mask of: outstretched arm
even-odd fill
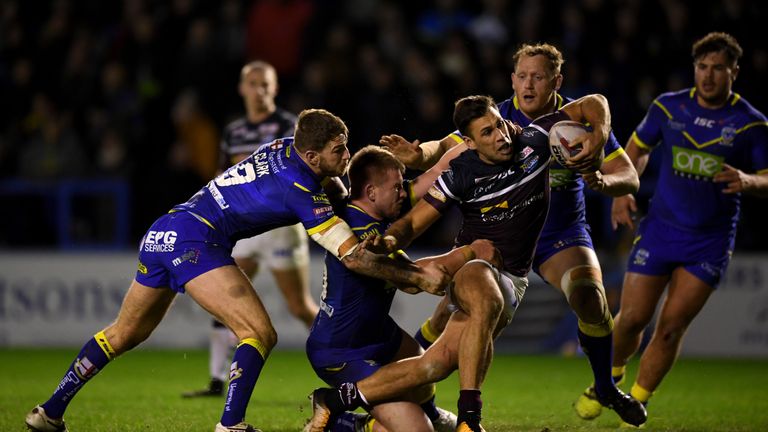
[[[481,259],[486,261],[498,268],[502,268],[503,262],[500,252],[495,248],[490,240],[481,239],[473,241],[470,245],[461,246],[441,255],[425,257],[414,261],[418,265],[424,267],[432,265],[436,265],[444,270],[449,276],[453,277],[463,265],[474,259]],[[415,294],[421,290],[408,287],[399,286],[400,289],[410,294]]]
[[[350,228],[343,220],[337,218],[335,222],[324,229],[311,235],[312,239],[339,258],[348,269],[364,275],[393,281],[393,282],[409,286],[416,286],[425,291],[440,294],[450,279],[448,275],[438,265],[421,267],[414,264],[392,260],[386,255],[375,254],[368,250],[365,245],[360,244]]]
[[[594,171],[594,167],[599,163],[605,143],[609,136],[611,129],[611,115],[607,99],[599,94],[591,94],[578,99],[567,104],[561,108],[572,120],[584,123],[589,123],[593,128],[592,132],[583,137],[577,138],[571,145],[582,144],[582,150],[567,162],[568,168],[580,171]]]
[[[386,146],[400,160],[409,168],[426,171],[433,167],[448,150],[462,143],[462,140],[455,138],[453,134],[448,135],[439,141],[435,140],[422,143],[417,140],[410,142],[401,136],[394,134],[381,136],[380,145]]]
[[[463,142],[451,148],[443,154],[439,161],[430,168],[415,179],[414,180],[412,185],[413,189],[413,195],[415,199],[419,199],[426,194],[429,189],[442,173],[450,168],[450,161],[458,156],[468,148],[466,144]]]
[[[386,248],[389,252],[406,248],[414,239],[420,235],[437,220],[440,218],[441,214],[429,203],[422,199],[407,214],[396,221],[387,229],[385,235],[382,239],[385,243]]]
[[[639,181],[637,171],[625,151],[618,149],[614,157],[605,160],[598,171],[581,175],[589,188],[613,197],[636,193],[639,187]]]

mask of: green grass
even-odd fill
[[[69,408],[66,417],[71,432],[150,431],[212,431],[224,402],[222,398],[182,400],[179,393],[204,385],[207,378],[207,353],[203,351],[161,351],[137,350],[118,359],[82,390]],[[768,362],[743,360],[702,360],[682,359],[677,365],[652,400],[646,431],[768,431]],[[539,356],[499,356],[495,359],[483,390],[485,429],[491,431],[614,431],[619,423],[617,415],[609,411],[591,423],[577,418],[570,405],[591,379],[586,359]],[[268,432],[299,431],[308,415],[307,393],[322,383],[313,374],[302,352],[275,352],[268,362],[252,398],[247,417],[250,422]],[[77,351],[71,350],[0,350],[0,432],[24,431],[23,417],[30,408],[48,397]],[[455,374],[438,386],[438,404],[454,411],[457,394],[457,383]],[[630,364],[630,377],[634,376],[634,364]]]

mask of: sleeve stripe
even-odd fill
[[[736,131],[736,133],[740,133],[744,131],[753,127],[760,126],[764,126],[768,127],[768,122],[762,121],[764,122],[756,122],[750,123],[741,128]]]
[[[768,174],[768,168],[767,168],[760,170],[756,172],[756,174],[761,175],[763,175]]]
[[[452,139],[457,143],[460,144],[464,142],[464,140],[462,136],[460,135],[458,131],[454,131],[448,136]]]
[[[636,145],[642,149],[647,151],[651,151],[654,147],[650,146],[641,140],[638,135],[636,131],[632,134],[631,138],[635,141]]]
[[[301,190],[305,192],[310,192],[310,190],[296,182],[295,182],[292,184]]]
[[[460,202],[461,200],[452,194],[443,180],[442,177],[438,177],[438,181],[442,189],[442,191],[452,199]]]
[[[320,232],[323,231],[336,223],[341,219],[337,218],[339,217],[334,215],[334,216],[329,219],[321,224],[310,229],[306,230],[309,236]]]
[[[351,227],[352,231],[365,231],[369,229],[373,226],[378,224],[378,222],[374,222],[362,227]]]
[[[407,192],[408,200],[409,198],[411,208],[413,208],[420,198],[415,196],[414,187],[414,183],[413,181],[409,181],[408,183],[407,181],[407,188],[408,188]]]
[[[660,108],[665,114],[669,119],[672,119],[673,117],[667,109],[667,108],[662,105],[658,100],[654,100],[653,104],[654,104]]]
[[[608,162],[616,158],[625,153],[624,149],[620,147],[619,148],[604,158],[603,163]]]

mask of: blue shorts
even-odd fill
[[[627,271],[652,276],[662,276],[671,275],[675,268],[680,266],[715,289],[725,273],[733,251],[735,239],[735,232],[723,233],[686,232],[662,222],[654,218],[646,218],[640,223],[634,245],[630,253]]]
[[[357,382],[373,374],[379,369],[393,360],[399,349],[402,342],[402,331],[398,331],[397,336],[377,350],[376,353],[365,359],[353,359],[341,363],[328,365],[318,365],[312,362],[310,353],[309,352],[310,362],[317,376],[329,385],[335,387],[346,382]]]
[[[561,251],[573,247],[582,246],[595,250],[589,232],[589,225],[580,223],[571,226],[563,230],[551,232],[543,232],[537,244],[532,267],[535,272],[540,275],[540,266],[555,254]]]
[[[232,246],[229,240],[191,213],[183,211],[167,214],[162,216],[154,222],[142,239],[139,251],[139,268],[136,275],[136,281],[144,285],[155,288],[168,287],[179,293],[184,293],[184,284],[196,277],[213,269],[236,264],[231,256]]]

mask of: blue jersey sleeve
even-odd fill
[[[664,125],[671,116],[668,110],[663,104],[663,99],[658,97],[649,108],[644,118],[638,126],[632,136],[635,138],[640,147],[646,150],[650,150],[656,147],[662,138],[662,129]]]
[[[309,235],[311,235],[321,231],[332,225],[338,219],[326,194],[322,192],[312,191],[294,182],[293,188],[288,191],[287,204],[299,219]]]
[[[749,142],[749,162],[754,173],[761,174],[768,174],[768,122],[763,121],[754,123],[746,126],[744,132],[746,140]]]

